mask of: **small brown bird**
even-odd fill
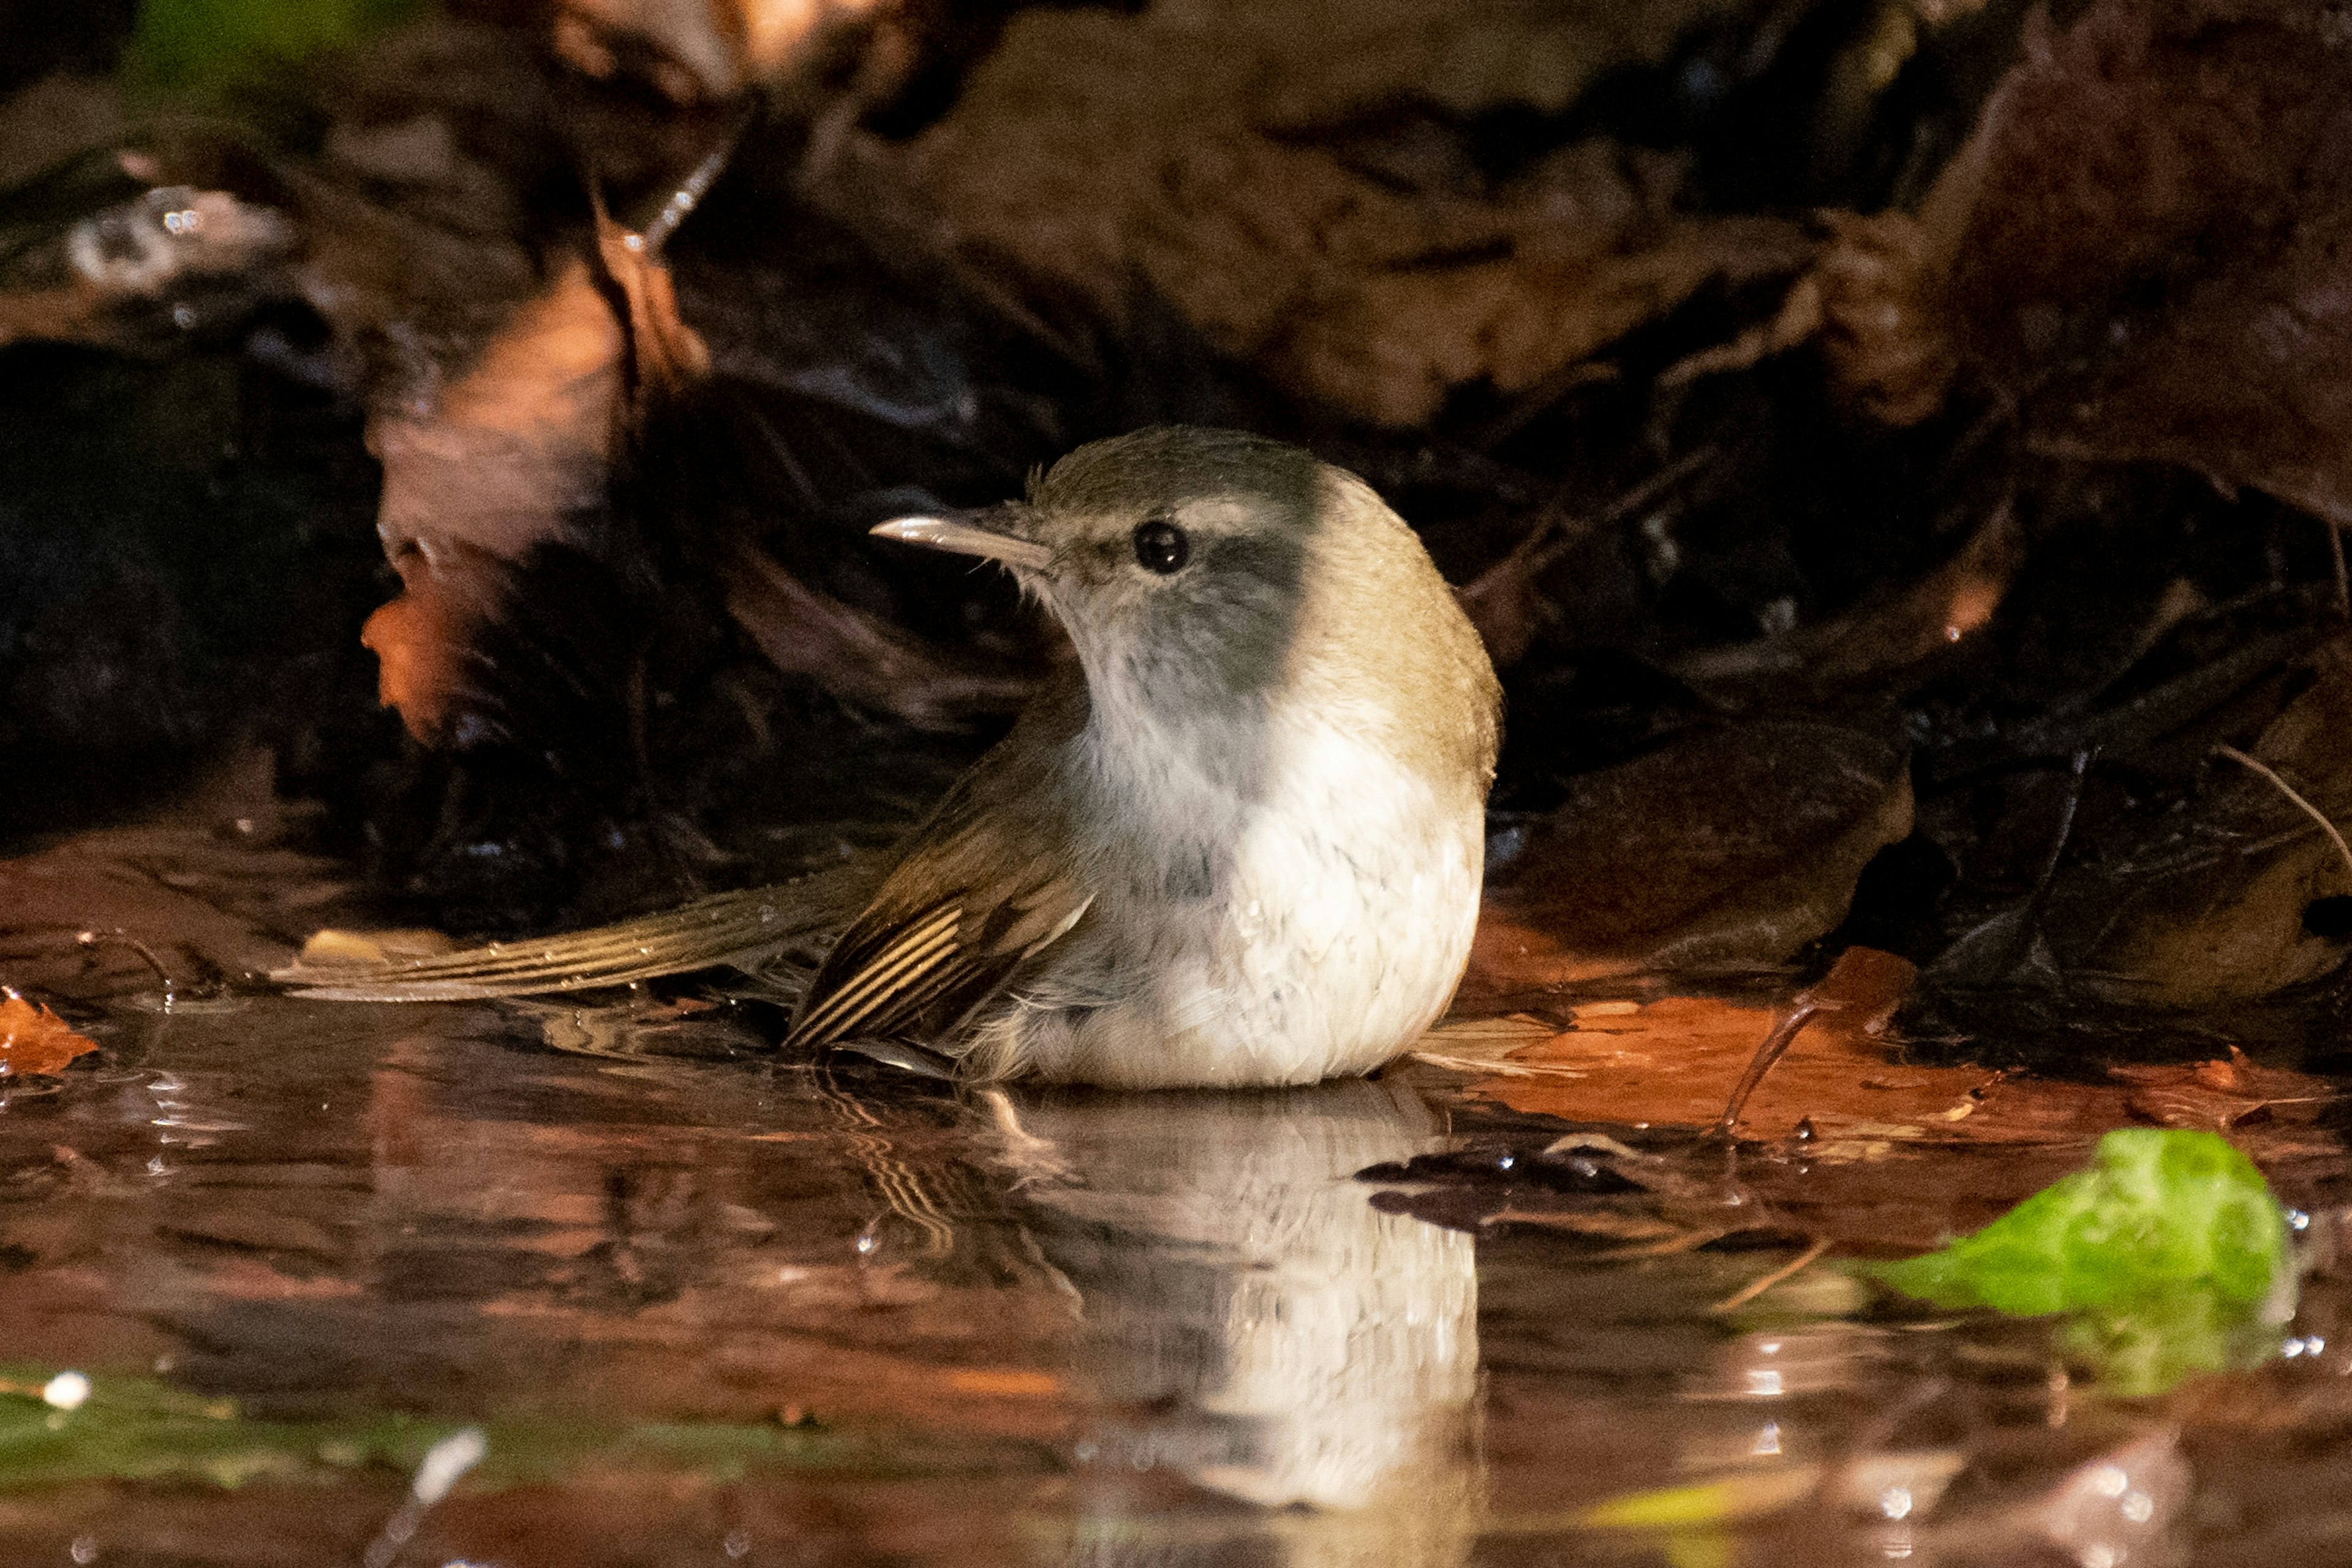
[[[1402,1050],[1443,1013],[1463,972],[1477,915],[1483,858],[1483,808],[1497,747],[1498,687],[1481,643],[1412,531],[1360,479],[1295,447],[1242,433],[1169,426],[1094,443],[1062,459],[1019,501],[970,521],[908,518],[879,526],[878,535],[1002,562],[1066,627],[1078,658],[915,831],[872,897],[832,944],[800,1005],[787,1047],[902,1041],[979,1078],[1032,1077],[1124,1087],[1289,1085],[1371,1069]],[[573,990],[726,963],[751,967],[825,925],[838,891],[797,884],[732,893],[599,931],[376,966],[299,965],[278,975],[310,995],[372,1000],[445,999]]]

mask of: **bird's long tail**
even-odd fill
[[[865,867],[846,867],[790,882],[714,895],[661,913],[574,933],[500,942],[450,953],[341,962],[309,956],[270,974],[299,995],[320,1000],[388,1002],[468,1000],[562,993],[633,982],[722,965],[750,968],[823,940],[856,904],[856,894],[871,879]]]

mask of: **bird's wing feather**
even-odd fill
[[[1040,747],[1006,744],[967,776],[927,821],[876,897],[837,942],[820,969],[786,1044],[822,1047],[852,1038],[901,1037],[945,1048],[955,1027],[1006,986],[1022,964],[1070,930],[1093,900],[1071,868],[1051,802],[1052,781],[1039,763]]]
[[[306,998],[389,1002],[464,1000],[566,992],[636,981],[724,964],[751,964],[818,934],[853,903],[840,878],[828,875],[711,896],[664,912],[609,926],[542,939],[495,943],[453,953],[359,963],[299,962],[273,972],[270,978]],[[870,871],[856,879],[870,887]]]

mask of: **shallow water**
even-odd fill
[[[1370,1080],[1263,1095],[957,1094],[878,1068],[783,1061],[766,1047],[773,1020],[735,1009],[330,1005],[185,984],[169,1005],[135,953],[74,941],[79,929],[135,930],[177,978],[266,965],[306,929],[342,916],[333,869],[269,847],[271,827],[198,816],[0,864],[7,979],[57,1001],[102,1047],[58,1078],[0,1080],[0,1362],[199,1394],[275,1457],[221,1476],[25,1473],[0,1443],[0,1563],[85,1564],[1381,1563],[2318,1563],[2352,1560],[2352,1339],[2332,1249],[2347,1166],[2326,1152],[2271,1172],[2282,1198],[2306,1212],[2315,1260],[2280,1356],[2152,1399],[2117,1400],[2063,1369],[2048,1325],[1889,1312],[1830,1268],[1734,1302],[1798,1253],[1768,1227],[1695,1246],[1694,1210],[1865,1203],[1855,1170],[1756,1148],[1741,1171],[1701,1138],[1604,1128],[1651,1154],[1645,1188],[1546,1191],[1548,1222],[1497,1221],[1433,1188],[1356,1173],[1451,1148],[1540,1149],[1562,1125],[1481,1099],[1464,1074],[1417,1065]],[[1903,1233],[1973,1225],[2088,1152],[1895,1151]],[[429,1435],[479,1422],[491,1457],[401,1538],[411,1465],[340,1452],[351,1432],[404,1416]]]

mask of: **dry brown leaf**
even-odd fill
[[[54,1014],[10,991],[0,993],[0,1074],[14,1076],[59,1073],[75,1058],[98,1049],[95,1042],[70,1028]]]
[[[468,371],[433,404],[376,417],[369,427],[370,446],[383,466],[378,529],[388,558],[403,578],[404,594],[372,616],[362,639],[381,658],[381,697],[421,741],[436,743],[448,736],[477,674],[467,650],[481,627],[503,613],[508,570],[542,545],[574,539],[577,517],[603,504],[621,395],[622,330],[584,262],[574,261],[538,297],[520,310]]]
[[[2019,963],[2032,953],[2077,994],[2101,1002],[2158,1009],[2211,1008],[2267,997],[2335,972],[2346,963],[2344,944],[2306,928],[2305,914],[2316,899],[2352,893],[2352,870],[2319,826],[2265,777],[2223,761],[2196,798],[2153,839],[2143,831],[2110,843],[2095,838],[2072,855],[2035,909],[2010,911],[1963,936],[1934,966],[1937,984],[1961,988],[2014,984]],[[2322,649],[2314,661],[2316,679],[2264,731],[2252,752],[2335,823],[2352,821],[2352,655],[2339,645]]]
[[[1468,984],[1472,994],[1654,970],[1778,963],[1834,927],[1848,907],[1855,878],[1877,849],[1910,833],[1912,796],[1902,752],[1860,731],[1811,721],[1766,721],[1688,736],[1635,761],[1575,780],[1568,801],[1530,830],[1523,850],[1499,876],[1479,926]]]
[[[481,647],[488,630],[517,613],[516,595],[530,593],[527,569],[537,552],[562,546],[594,554],[582,521],[603,514],[631,400],[675,400],[706,377],[711,360],[702,338],[680,318],[671,275],[641,237],[605,221],[600,228],[598,262],[626,304],[618,314],[596,272],[576,258],[509,321],[464,374],[436,399],[375,417],[369,437],[384,469],[378,530],[404,591],[369,618],[362,641],[380,657],[380,695],[421,742],[443,744],[468,734],[468,715],[497,710],[508,671]],[[779,670],[813,677],[838,694],[936,729],[1019,706],[1032,682],[993,668],[968,668],[878,618],[806,586],[747,543],[717,563],[730,614]],[[615,628],[599,627],[587,641],[608,643]]]
[[[1769,680],[1784,692],[1792,678],[1826,689],[1862,685],[1910,667],[1982,627],[2000,605],[2025,555],[2023,531],[2009,506],[1997,508],[1950,560],[1914,584],[1866,602],[1845,616],[1789,635],[1696,653],[1672,666],[1675,675],[1702,688],[1717,683]]]
[[[1831,243],[1824,248],[1811,279],[1821,295],[1821,349],[1835,383],[1863,409],[1887,424],[1908,426],[1941,409],[1958,366],[1957,353],[1947,333],[1941,258],[1927,225],[1907,214],[1890,213],[1867,216],[1844,216],[1833,220]]]
[[[2041,449],[2085,458],[2176,461],[2269,493],[2340,524],[2352,513],[2352,321],[2340,306],[2343,258],[2352,245],[2352,64],[2336,12],[2308,0],[2257,8],[2209,0],[2172,5],[2103,0],[2062,32],[2035,13],[2022,51],[1916,218],[1896,215],[1843,220],[1819,267],[1827,321],[1822,347],[1839,381],[1884,420],[1903,425],[1934,413],[1959,363],[2030,401],[2026,427]]]
[[[1687,219],[1672,210],[1682,170],[1671,157],[1594,140],[1565,148],[1490,194],[1435,124],[1422,140],[1357,147],[1348,129],[1403,101],[1435,101],[1458,116],[1521,103],[1557,113],[1603,70],[1659,58],[1720,0],[1656,0],[1607,8],[1548,9],[1497,0],[1433,11],[1397,0],[1352,6],[1219,0],[1208,5],[1158,5],[1135,16],[1040,8],[1018,15],[949,116],[903,153],[869,142],[863,154],[919,189],[964,243],[1085,291],[1115,318],[1129,307],[1139,273],[1213,345],[1258,367],[1291,390],[1391,426],[1423,422],[1454,388],[1481,380],[1506,393],[1532,388],[1721,278],[1747,279],[1797,271],[1811,250],[1796,226],[1763,218]]]

